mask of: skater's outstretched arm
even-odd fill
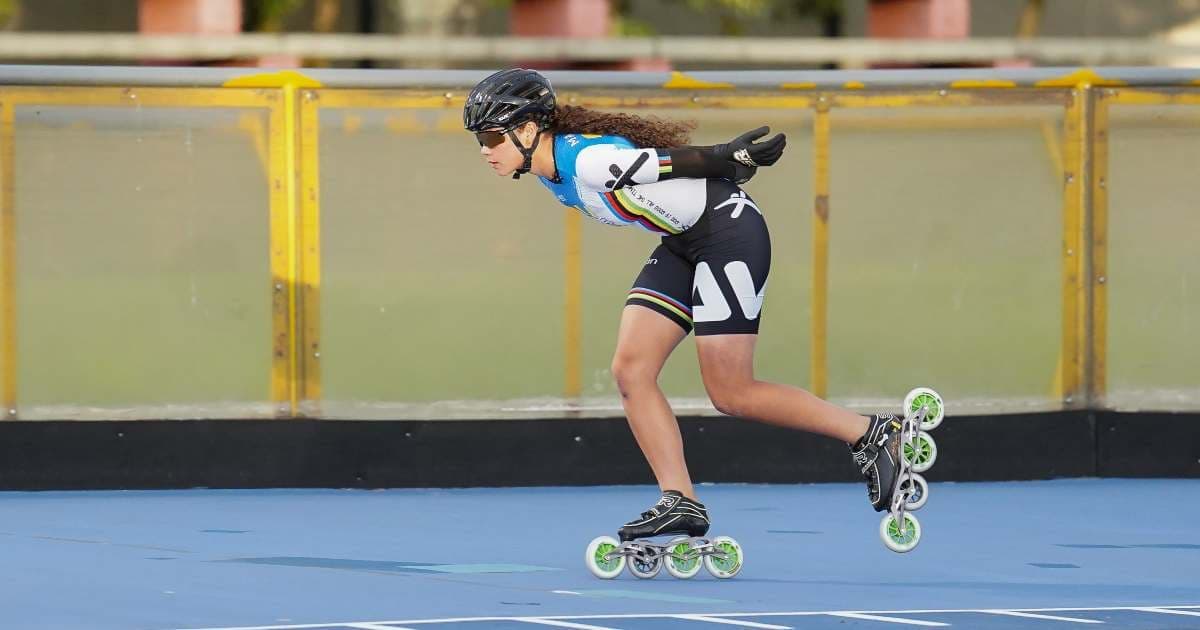
[[[725,179],[741,184],[749,180],[760,166],[770,166],[780,158],[786,145],[786,135],[780,134],[761,142],[753,142],[769,133],[769,128],[765,126],[743,134],[728,143],[709,146],[688,146],[668,148],[624,148],[606,144],[590,146],[580,151],[576,163],[576,175],[588,186],[597,190],[611,191],[632,184],[647,184],[674,178]]]

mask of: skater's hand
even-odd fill
[[[758,167],[773,165],[781,156],[786,145],[786,137],[782,132],[767,140],[755,143],[754,141],[767,135],[771,129],[767,125],[745,133],[725,144],[714,145],[713,151],[716,156],[722,159],[734,162],[737,175],[734,181],[741,184],[753,177]]]

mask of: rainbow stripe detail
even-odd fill
[[[648,209],[638,204],[626,193],[621,188],[614,191],[602,193],[602,197],[613,212],[621,219],[628,223],[635,222],[645,229],[662,234],[674,234],[679,233],[671,225]]]
[[[662,150],[657,150],[658,158],[658,162],[659,166],[658,170],[660,177],[665,174],[668,174],[672,172],[672,160],[669,152]]]
[[[647,301],[658,305],[675,314],[690,325],[692,324],[692,311],[690,307],[660,292],[645,288],[639,287],[635,287],[630,290],[628,298],[634,298]]]

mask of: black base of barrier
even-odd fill
[[[318,487],[350,488],[648,484],[654,480],[623,418],[480,421],[362,421],[252,420],[64,422],[60,421],[0,422],[0,488],[9,490]],[[932,481],[1021,480],[1089,476],[1156,477],[1200,477],[1200,414],[1085,412],[1087,411],[948,418],[934,433],[940,454],[936,465],[926,476]],[[693,481],[785,483],[851,481],[859,479],[843,444],[835,440],[730,418],[684,418],[680,420]]]

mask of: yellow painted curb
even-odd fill
[[[1036,87],[1074,87],[1082,85],[1088,85],[1102,87],[1115,87],[1127,85],[1124,81],[1109,79],[1104,78],[1090,68],[1083,68],[1061,77],[1036,82]]]
[[[1009,80],[962,80],[951,82],[950,87],[956,89],[962,88],[969,89],[1016,88],[1016,82]]]
[[[690,76],[682,72],[677,71],[673,71],[670,79],[662,85],[663,88],[672,89],[730,89],[734,88],[733,84],[727,83],[703,81]]]
[[[253,88],[268,88],[290,86],[301,88],[316,88],[323,87],[320,82],[294,70],[283,70],[275,72],[246,75],[234,78],[224,83],[222,87]]]

